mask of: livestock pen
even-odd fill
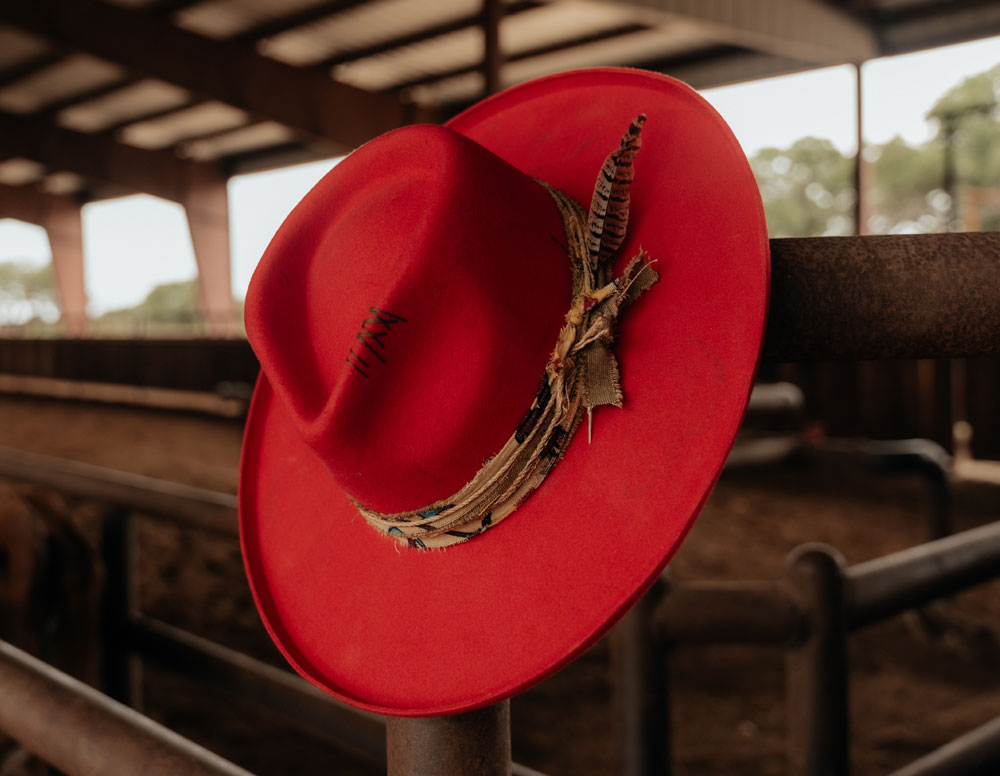
[[[787,652],[788,772],[794,774],[849,773],[846,645],[849,632],[992,578],[1000,568],[1000,530],[988,525],[848,567],[835,549],[807,544],[791,554],[786,579],[768,583],[665,582],[655,587],[617,629],[612,639],[622,734],[619,749],[627,774],[663,773],[669,771],[670,705],[666,675],[670,650],[685,643],[740,642],[778,644]],[[0,455],[0,476],[27,481],[107,505],[101,544],[107,577],[102,612],[100,673],[105,691],[122,701],[141,702],[131,667],[142,659],[168,664],[207,685],[228,685],[368,761],[387,762],[390,773],[532,773],[511,761],[509,703],[450,718],[384,720],[340,705],[284,671],[142,615],[136,603],[131,515],[141,514],[231,536],[235,530],[235,498],[224,494],[9,450]],[[764,357],[776,363],[813,359],[971,356],[995,353],[1000,336],[1000,299],[982,290],[996,288],[1000,242],[995,235],[944,235],[936,236],[772,241],[774,294]],[[100,773],[131,756],[165,763],[163,772],[175,772],[179,761],[191,772],[221,773],[239,771],[8,647],[2,668],[21,692],[4,694],[4,729],[68,773]],[[965,773],[997,763],[998,734],[995,723],[989,723],[901,770],[900,774]],[[66,709],[58,731],[43,724],[57,709]],[[920,305],[898,304],[909,295],[921,297]],[[121,738],[124,749],[99,744]]]

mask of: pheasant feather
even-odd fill
[[[634,174],[633,161],[641,145],[641,129],[647,118],[643,113],[633,120],[621,141],[620,146],[608,155],[598,176],[593,195],[588,220],[587,235],[588,260],[592,270],[611,259],[624,240],[627,226],[630,199],[629,190]]]

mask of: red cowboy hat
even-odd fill
[[[748,400],[762,339],[769,281],[768,242],[757,186],[738,143],[716,111],[687,86],[661,75],[628,69],[597,69],[561,74],[523,84],[483,101],[440,127],[408,127],[375,139],[348,156],[303,199],[276,234],[254,276],[246,301],[246,329],[262,365],[244,440],[240,498],[241,531],[246,568],[263,621],[287,659],[310,682],[344,701],[379,713],[414,716],[459,713],[514,695],[568,663],[604,633],[650,585],[682,541],[722,468]],[[600,349],[607,367],[609,347],[619,363],[623,406],[596,409],[591,442],[586,429],[572,435],[595,391],[580,365]],[[538,181],[564,192],[583,207],[609,202],[604,236],[624,225],[629,169],[634,169],[625,243],[575,233],[580,210]],[[613,272],[581,281],[582,268],[595,255],[615,254]],[[653,276],[645,261],[628,263],[642,248],[661,279],[634,301]],[[615,165],[594,197],[602,161],[616,148]],[[499,499],[493,480],[514,484]]]

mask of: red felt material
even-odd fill
[[[762,338],[768,290],[767,236],[756,184],[736,140],[713,109],[685,85],[660,75],[621,69],[600,69],[552,76],[508,90],[466,111],[443,128],[417,127],[392,132],[361,148],[317,184],[279,230],[255,274],[247,300],[247,330],[264,368],[252,405],[244,445],[240,495],[241,531],[247,572],[265,625],[292,665],[313,684],[356,706],[387,714],[426,715],[466,711],[510,696],[555,671],[596,640],[652,582],[682,540],[719,474],[748,399]],[[647,113],[633,187],[629,231],[617,268],[643,246],[655,260],[661,279],[623,318],[615,349],[622,366],[625,407],[595,412],[593,445],[579,432],[554,472],[515,514],[471,542],[430,552],[401,547],[365,524],[346,494],[382,511],[414,509],[456,492],[503,445],[528,407],[570,301],[562,222],[550,198],[531,178],[546,180],[587,206],[601,162],[637,114]],[[369,357],[364,378],[347,360],[371,306],[403,318],[383,338],[385,363]]]

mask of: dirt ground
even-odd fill
[[[915,476],[878,473],[863,461],[817,455],[789,463],[725,474],[669,571],[676,580],[764,580],[780,578],[788,551],[807,540],[830,543],[854,563],[915,544],[926,538],[929,497],[925,483]],[[856,776],[883,775],[1000,714],[1000,584],[992,582],[935,607],[936,628],[930,631],[914,613],[860,631],[850,641],[851,762]],[[235,491],[241,431],[232,421],[94,405],[0,398],[0,445],[69,458],[230,492]],[[784,653],[777,647],[680,647],[669,655],[676,774],[768,775],[785,773]],[[258,621],[244,580],[237,542],[147,520],[139,520],[140,592],[143,612],[277,664],[281,662]],[[606,639],[566,670],[512,701],[514,759],[548,774],[607,774],[619,772],[608,646]],[[207,693],[192,682],[147,665],[143,685],[145,710],[181,733],[202,742],[258,774],[378,773],[287,726],[272,714],[229,697]],[[963,486],[956,491],[955,528],[970,528],[996,517],[1000,490]],[[81,532],[93,542],[96,507],[71,501],[66,507]]]

